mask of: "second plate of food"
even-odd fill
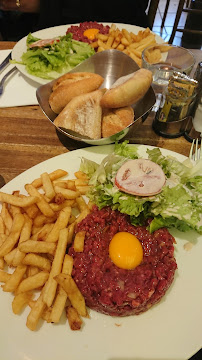
[[[27,52],[27,35],[20,40],[17,43],[14,47],[12,51],[12,59],[17,61],[16,67],[17,67],[19,71],[29,78],[39,83],[40,84],[44,84],[48,82],[50,80],[35,76],[27,71],[26,66],[22,64],[19,63],[22,62],[22,55]],[[40,39],[51,39],[57,37],[64,36],[66,33],[67,29],[71,27],[71,25],[60,25],[62,26],[57,26],[44,29],[32,33],[33,36]],[[115,24],[118,29],[123,30],[121,29],[125,29],[129,32],[131,32],[134,34],[138,34],[138,32],[145,30],[144,28],[137,26],[125,24],[117,23],[119,24]],[[161,43],[165,41],[159,36],[160,35],[155,34],[155,39],[157,43]],[[105,26],[110,26],[113,24],[107,23],[101,23]],[[58,73],[58,77],[62,74]],[[73,24],[76,25],[80,25],[78,24]]]

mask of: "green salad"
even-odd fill
[[[83,61],[91,56],[95,53],[94,49],[88,44],[83,42],[77,41],[72,39],[72,33],[59,37],[52,43],[47,44],[42,47],[34,47],[30,48],[30,45],[37,41],[41,40],[35,37],[30,33],[27,37],[26,44],[27,42],[27,50],[22,56],[22,62],[12,61],[13,62],[22,64],[26,66],[26,70],[28,73],[38,77],[51,80],[56,78],[72,69]]]
[[[148,159],[158,164],[162,168],[166,178],[166,182],[159,194],[151,196],[137,196],[129,194],[119,190],[115,184],[115,177],[118,170],[126,160],[142,158],[138,153],[138,147],[129,145],[125,142],[119,144],[115,144],[114,152],[105,157],[101,163],[99,164],[85,158],[81,159],[80,169],[90,177],[90,184],[93,185],[88,196],[100,209],[106,206],[110,206],[114,210],[118,210],[122,213],[129,214],[132,225],[143,225],[146,219],[152,218],[149,228],[150,232],[162,227],[174,227],[181,231],[195,230],[202,235],[202,160],[200,160],[196,166],[193,166],[189,160],[186,160],[182,163],[175,158],[170,156],[164,156],[159,148],[147,149]]]

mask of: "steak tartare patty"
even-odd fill
[[[84,231],[86,232],[83,252],[74,252],[73,245],[68,252],[74,259],[74,265],[72,275],[77,285],[84,297],[88,307],[102,313],[114,316],[125,316],[142,313],[161,300],[172,283],[177,265],[174,256],[174,244],[175,240],[166,228],[160,229],[151,234],[147,230],[145,226],[132,226],[128,216],[119,212],[107,207],[100,210],[95,206],[90,214],[78,224],[76,231]],[[116,266],[109,257],[109,244],[112,238],[118,232],[128,232],[136,236],[141,243],[143,248],[143,261],[135,268],[131,270],[122,269]]]
[[[98,29],[100,34],[108,34],[109,32],[110,26],[106,25],[106,26],[95,21],[91,21],[87,22],[88,21],[81,23],[78,25],[72,25],[67,29],[66,33],[72,33],[72,36],[74,40],[85,42],[89,43],[89,44],[93,42],[95,40],[90,40],[89,38],[84,35],[84,32],[89,29]]]

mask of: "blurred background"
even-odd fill
[[[165,41],[169,41],[173,34],[173,41],[171,38],[171,42],[175,45],[182,46],[188,48],[193,48],[202,49],[202,0],[190,0],[186,1],[172,0],[159,0],[153,24],[152,29],[155,33],[159,34]],[[179,9],[179,21],[174,25],[176,19],[177,11]],[[151,5],[156,1],[150,1]],[[175,32],[177,28],[180,30]]]
[[[147,0],[148,5],[146,12],[150,29],[161,36],[165,41],[188,48],[202,49],[202,20],[202,0]],[[39,13],[34,13],[18,11],[17,5],[16,10],[12,11],[6,11],[0,10],[0,40],[7,41],[17,41],[31,32],[35,31],[38,27]],[[4,1],[0,0],[0,6]],[[41,27],[46,29],[47,26]],[[82,20],[86,21],[87,19]]]

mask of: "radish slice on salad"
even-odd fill
[[[157,164],[149,160],[145,159],[137,159],[133,160],[130,160],[126,162],[121,166],[116,175],[115,180],[115,185],[122,191],[131,194],[139,196],[151,196],[160,193],[164,184],[165,184],[166,178],[164,173],[161,167]]]
[[[45,47],[47,45],[52,45],[55,41],[59,41],[59,38],[53,38],[51,39],[46,39],[38,40],[33,43],[29,45],[29,48],[38,47]]]

